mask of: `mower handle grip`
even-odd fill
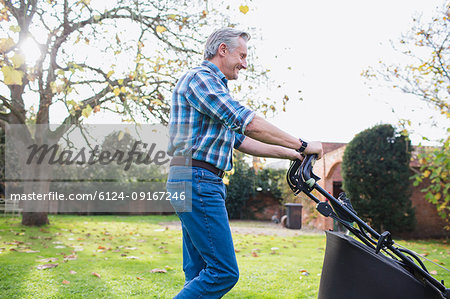
[[[319,178],[312,172],[312,171],[314,164],[317,159],[317,154],[312,154],[308,155],[304,158],[300,167],[300,171],[302,179],[311,189]]]

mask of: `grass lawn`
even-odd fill
[[[164,223],[178,220],[175,216],[85,216],[53,215],[49,217],[51,225],[40,227],[25,227],[20,224],[20,219],[12,217],[0,217],[0,298],[172,298],[182,287],[184,279],[181,263],[181,231]],[[247,233],[234,233],[234,240],[241,274],[239,282],[225,298],[317,298],[321,269],[325,246],[325,234],[288,236]],[[403,241],[399,243],[448,268],[450,261],[450,249],[447,243],[441,239],[431,241]],[[437,271],[436,277],[450,282],[450,275],[440,268],[431,264],[427,264],[429,271]],[[45,264],[48,269],[38,269]]]

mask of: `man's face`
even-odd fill
[[[234,50],[230,52],[228,48],[224,57],[225,58],[222,71],[228,80],[236,80],[241,69],[247,69],[247,60],[246,62],[247,54],[247,43],[243,38],[239,37],[238,42],[238,46]]]

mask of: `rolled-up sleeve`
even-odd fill
[[[206,72],[198,72],[189,84],[187,100],[198,111],[209,116],[211,118],[220,121],[230,129],[241,134],[244,134],[246,127],[255,116],[255,112],[245,107],[231,97],[227,89],[219,79]]]
[[[239,148],[246,137],[247,136],[241,135],[243,134],[236,133],[235,135],[233,147],[234,149],[238,149]]]

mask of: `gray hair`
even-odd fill
[[[247,42],[250,40],[250,34],[246,32],[231,28],[225,27],[227,28],[222,28],[217,30],[211,34],[207,40],[205,47],[204,55],[204,59],[210,59],[215,56],[220,45],[220,44],[224,43],[232,52],[238,45],[238,38],[241,37]]]

